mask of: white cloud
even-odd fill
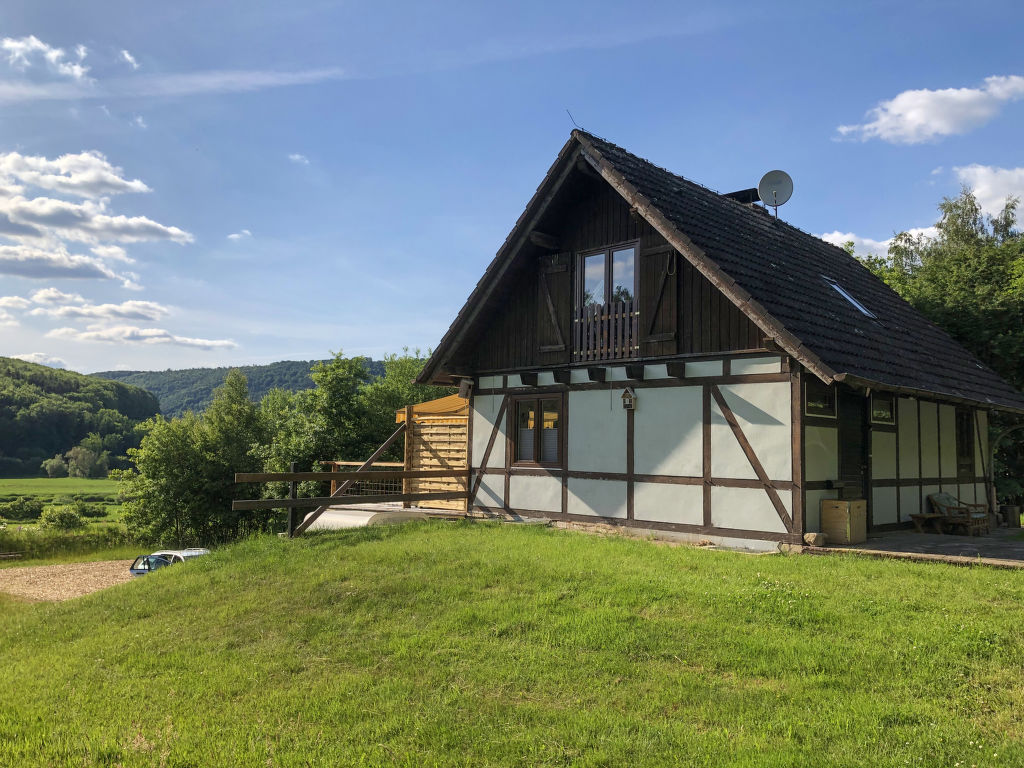
[[[61,244],[50,249],[44,249],[25,244],[16,245],[0,245],[0,274],[40,279],[47,278],[73,278],[118,279],[118,275],[99,258],[71,253]]]
[[[34,352],[32,353],[11,355],[13,358],[25,361],[44,365],[55,368],[67,368],[67,363],[63,359],[41,352]]]
[[[33,35],[20,38],[0,38],[0,50],[7,55],[8,64],[21,72],[27,70],[37,61],[43,61],[52,72],[76,81],[86,81],[89,68],[82,63],[89,50],[83,45],[76,46],[75,53],[77,61],[70,60],[63,49],[51,46],[43,42]]]
[[[66,293],[54,287],[39,290],[34,293],[31,298],[34,303],[41,304],[58,305],[72,303],[79,303],[84,302],[84,298],[78,294],[72,294]]]
[[[271,88],[286,87],[347,79],[346,72],[337,68],[287,72],[255,70],[204,71],[179,74],[149,75],[136,75],[129,78],[109,80],[99,84],[94,83],[5,81],[0,82],[0,103],[51,100],[167,98],[195,95],[252,92]]]
[[[838,126],[839,137],[848,137],[864,141],[876,138],[892,143],[912,144],[935,140],[945,136],[964,134],[991,121],[1008,102],[1024,98],[1024,76],[989,76],[979,88],[918,89],[901,92],[892,99],[881,102],[867,113],[868,121],[862,124]]]
[[[996,215],[1003,209],[1007,196],[1014,196],[1024,200],[1024,167],[1010,168],[972,164],[973,165],[955,167],[953,170],[960,182],[972,188],[983,211],[991,215]]]
[[[155,344],[165,344],[209,350],[233,348],[237,346],[235,342],[225,339],[217,340],[177,336],[164,329],[150,328],[141,328],[134,326],[114,326],[110,327],[90,326],[84,331],[68,327],[53,329],[45,335],[50,338],[58,338],[79,341],[154,345]]]
[[[92,198],[124,193],[144,193],[152,191],[145,183],[138,179],[126,179],[122,168],[111,164],[103,154],[94,151],[62,155],[52,160],[41,156],[28,156],[15,152],[0,154],[0,177],[9,195],[23,192],[23,185],[40,188],[61,194]]]
[[[10,327],[19,325],[17,319],[4,309],[0,309],[0,327]]]
[[[21,309],[25,309],[30,306],[31,302],[27,299],[17,296],[4,296],[0,298],[0,308]]]
[[[121,49],[120,54],[121,60],[128,64],[133,70],[138,70],[140,66],[135,57],[126,49]]]
[[[107,303],[98,305],[89,303],[73,304],[67,304],[60,306],[41,307],[32,310],[30,314],[34,316],[46,316],[65,319],[118,320],[158,320],[168,314],[169,310],[166,306],[150,301],[129,300],[118,304]]]
[[[297,153],[293,153],[288,155],[288,159],[294,163],[302,165],[309,165],[310,163],[309,159],[305,156],[301,154]]]
[[[130,122],[130,125],[137,128],[144,129],[148,128],[148,124],[145,122],[144,118],[140,115],[135,115]]]
[[[252,237],[251,231],[247,229],[243,229],[238,232],[227,235],[227,239],[231,240],[236,241],[246,238]]]
[[[76,203],[54,198],[42,197],[28,199],[19,195],[5,199],[0,198],[0,214],[5,214],[13,222],[44,228],[63,239],[94,244],[103,241],[112,241],[130,243],[137,242],[167,240],[181,244],[191,243],[194,239],[192,235],[176,227],[163,225],[144,216],[129,217],[122,215],[111,215],[106,212],[108,203],[106,199]]]
[[[128,256],[124,248],[114,245],[98,245],[90,248],[90,251],[100,258],[113,261],[118,261],[127,264],[131,264],[136,261]]]
[[[821,235],[821,239],[834,245],[842,247],[848,242],[853,242],[856,254],[861,255],[869,254],[875,256],[886,257],[893,238],[882,241],[862,237],[850,232],[841,232],[837,230],[832,232]],[[914,228],[906,230],[912,237],[921,235],[931,238],[937,236],[937,229],[933,226],[928,227]]]

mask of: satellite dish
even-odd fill
[[[793,181],[787,173],[781,170],[773,170],[765,174],[761,179],[757,188],[759,197],[765,204],[774,208],[777,216],[777,207],[787,202],[793,194]]]

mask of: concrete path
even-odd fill
[[[935,561],[961,565],[983,564],[1007,568],[1024,568],[1024,532],[1020,529],[999,528],[988,535],[971,537],[959,535],[924,534],[908,531],[899,531],[871,534],[865,543],[842,546],[806,547],[806,551],[813,553],[854,552],[875,556],[924,561]]]

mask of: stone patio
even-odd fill
[[[912,531],[895,531],[869,534],[867,541],[861,544],[818,547],[806,547],[805,551],[817,554],[844,552],[855,552],[872,556],[925,561],[935,561],[961,565],[971,565],[982,564],[1007,568],[1024,568],[1024,531],[1020,528],[999,528],[984,536],[943,535],[927,533],[923,534]]]

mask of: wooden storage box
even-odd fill
[[[853,544],[866,542],[866,500],[859,499],[851,500],[836,500],[822,499],[820,509],[821,531],[827,535],[827,544]]]

